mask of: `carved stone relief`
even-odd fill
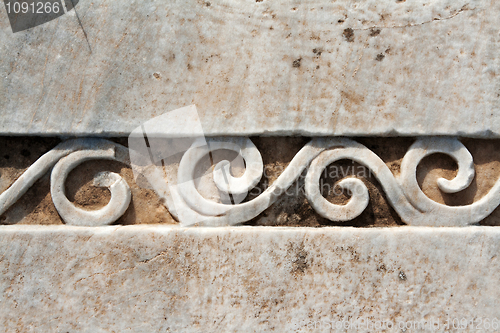
[[[495,169],[495,155],[490,156],[490,170],[486,176],[477,174],[472,155],[459,139],[438,137],[410,139],[392,139],[396,142],[410,144],[402,158],[396,164],[385,161],[372,150],[353,139],[333,138],[296,139],[295,152],[290,151],[287,163],[270,162],[267,155],[265,166],[261,153],[250,138],[207,138],[207,146],[190,148],[173,163],[159,166],[144,166],[139,182],[149,181],[152,191],[144,188],[133,191],[137,193],[154,193],[156,210],[163,206],[164,215],[171,215],[162,221],[185,225],[235,225],[247,223],[266,224],[266,213],[277,200],[280,207],[273,210],[279,214],[285,213],[287,222],[294,219],[296,225],[310,225],[305,215],[299,216],[300,209],[305,209],[327,225],[351,225],[367,208],[370,202],[368,179],[375,180],[379,187],[372,190],[372,197],[381,192],[389,207],[378,218],[415,226],[463,226],[477,224],[487,218],[500,203],[498,177],[491,169]],[[66,181],[71,171],[87,161],[94,160],[106,168],[107,161],[116,161],[130,167],[129,149],[122,144],[104,139],[73,139],[62,142],[42,155],[17,178],[4,183],[4,189],[0,196],[0,211],[3,215],[38,180],[50,171],[50,196],[55,209],[65,224],[89,226],[107,225],[117,222],[128,209],[132,197],[129,183],[136,185],[137,177],[126,181],[118,173],[103,170],[95,175],[92,186],[109,188],[110,196],[102,201],[105,205],[97,209],[83,208],[67,199]],[[424,159],[441,161],[447,155],[450,170],[444,178],[422,179],[422,171],[418,176],[417,169]],[[477,190],[477,178],[481,179],[480,193],[474,194],[472,199],[452,202],[453,193],[464,194],[474,181],[472,192]],[[477,146],[482,144],[493,152],[494,142],[484,144],[479,140],[465,140],[477,151]],[[161,168],[162,176],[155,182],[148,178]],[[269,138],[267,142],[273,145],[287,141]],[[235,167],[236,156],[242,156],[244,163]],[[15,223],[8,213],[2,223]],[[229,161],[223,158],[222,151],[230,156]],[[127,223],[141,223],[139,219],[132,220]],[[390,139],[385,139],[385,145],[390,147]],[[359,139],[369,143],[375,139]],[[271,172],[273,165],[280,168]],[[290,193],[296,202],[290,202]],[[453,164],[457,165],[457,171],[453,171]],[[298,207],[298,197],[303,201]],[[92,191],[85,195],[92,197]],[[210,155],[212,162],[206,161]],[[426,172],[431,177],[431,169]],[[348,163],[343,166],[339,162]]]
[[[238,0],[133,1],[71,0],[43,0],[52,11],[43,16],[8,11],[22,0],[5,0],[0,6],[0,332],[250,332],[313,331],[359,332],[400,331],[498,331],[500,324],[498,277],[500,273],[500,83],[500,1],[476,0],[304,0],[300,1]],[[364,320],[366,327],[352,326],[352,321]]]

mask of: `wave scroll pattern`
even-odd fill
[[[417,139],[403,158],[400,175],[396,177],[378,156],[360,143],[346,138],[314,138],[298,152],[277,180],[255,199],[237,204],[228,204],[211,201],[202,196],[197,190],[195,178],[196,165],[212,150],[231,150],[239,154],[245,161],[245,171],[241,177],[231,176],[229,161],[222,161],[215,166],[213,176],[215,185],[224,195],[240,196],[255,187],[263,176],[263,162],[259,151],[249,138],[208,138],[205,148],[196,143],[184,153],[180,162],[175,185],[163,183],[157,165],[142,170],[158,181],[153,187],[158,195],[163,198],[166,206],[183,226],[196,225],[219,226],[240,224],[256,217],[271,205],[307,170],[305,181],[306,197],[314,209],[322,216],[333,221],[348,221],[360,215],[369,203],[368,189],[359,178],[345,178],[339,182],[339,186],[353,193],[347,204],[339,205],[327,201],[320,192],[319,183],[321,175],[327,166],[337,161],[347,159],[354,161],[370,169],[380,183],[389,202],[405,223],[417,226],[464,226],[477,223],[490,214],[500,203],[500,181],[479,201],[463,206],[447,206],[434,201],[425,195],[417,183],[417,167],[424,157],[440,152],[449,156],[458,164],[458,174],[451,180],[441,178],[436,182],[439,189],[446,193],[455,193],[469,187],[475,175],[472,155],[457,138],[428,137]],[[52,168],[51,181],[51,194],[55,207],[66,224],[88,226],[108,225],[114,222],[126,211],[131,199],[129,185],[117,174],[106,171],[95,176],[94,185],[109,187],[111,198],[108,204],[99,210],[89,211],[77,207],[66,198],[64,184],[69,172],[79,164],[90,159],[102,159],[115,160],[130,165],[129,149],[116,143],[101,139],[76,139],[64,142],[44,155],[31,166],[5,191],[0,195],[0,216],[33,185],[33,183]]]

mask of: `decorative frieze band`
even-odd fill
[[[425,157],[437,153],[446,154],[458,164],[458,171],[454,179],[439,178],[436,185],[444,193],[456,193],[468,187],[474,179],[475,173],[472,155],[457,138],[443,137],[428,137],[418,138],[409,149],[402,160],[400,172],[395,175],[381,158],[361,143],[347,138],[314,138],[299,151],[273,183],[255,198],[248,200],[247,195],[260,181],[264,171],[264,165],[261,154],[252,141],[245,137],[226,137],[195,140],[183,154],[176,169],[167,168],[163,162],[142,163],[149,157],[112,141],[90,138],[67,140],[42,156],[32,165],[6,190],[0,194],[0,215],[15,203],[35,182],[52,168],[50,190],[53,203],[63,221],[69,225],[92,226],[108,225],[120,218],[128,208],[131,198],[130,186],[118,173],[102,172],[94,176],[94,185],[109,188],[112,199],[103,207],[96,210],[85,210],[69,201],[65,193],[65,182],[70,171],[85,161],[96,159],[115,160],[132,167],[136,177],[144,177],[173,216],[184,226],[195,225],[219,226],[240,224],[255,218],[274,203],[305,172],[305,194],[309,203],[319,215],[332,221],[349,221],[360,215],[368,206],[370,198],[366,185],[359,178],[351,177],[342,179],[337,185],[352,194],[347,204],[336,204],[327,200],[321,192],[320,180],[326,168],[333,163],[342,160],[350,160],[364,166],[377,178],[390,204],[405,223],[416,226],[464,226],[474,224],[484,219],[500,204],[500,180],[496,182],[489,192],[478,201],[462,206],[450,206],[434,201],[423,192],[417,181],[417,167]],[[200,193],[196,168],[207,155],[211,156],[218,151],[233,151],[238,156],[230,161],[223,160],[214,166],[211,177],[220,195],[220,200],[214,201]],[[232,175],[231,167],[234,163],[244,166],[244,172],[238,177]]]

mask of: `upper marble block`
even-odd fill
[[[482,0],[364,0],[312,1],[230,0],[134,1],[81,0],[73,11],[45,24],[17,33],[12,33],[5,7],[0,9],[0,134],[93,135],[127,135],[142,122],[179,107],[196,103],[206,135],[460,135],[476,137],[500,137],[500,1]]]

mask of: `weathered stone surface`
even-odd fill
[[[76,10],[40,26],[13,34],[5,10],[0,11],[0,133],[126,135],[142,122],[170,110],[192,104],[197,105],[205,132],[209,135],[289,134],[320,135],[427,135],[443,134],[483,137],[500,137],[499,26],[500,2],[481,0],[398,1],[394,0],[276,2],[272,1],[121,1],[85,0],[78,3]]]
[[[500,319],[498,278],[499,274],[500,231],[496,228],[481,227],[459,228],[414,228],[410,227],[362,229],[348,228],[296,229],[252,227],[228,228],[189,228],[150,226],[105,227],[93,228],[46,226],[2,226],[0,230],[0,321],[3,332],[255,332],[323,331],[354,332],[381,331],[370,329],[296,329],[296,325],[324,320],[339,321],[363,318],[369,322],[392,321],[396,326],[400,322],[417,321],[440,322],[440,333],[447,319],[482,321]],[[402,332],[401,328],[387,331]]]

